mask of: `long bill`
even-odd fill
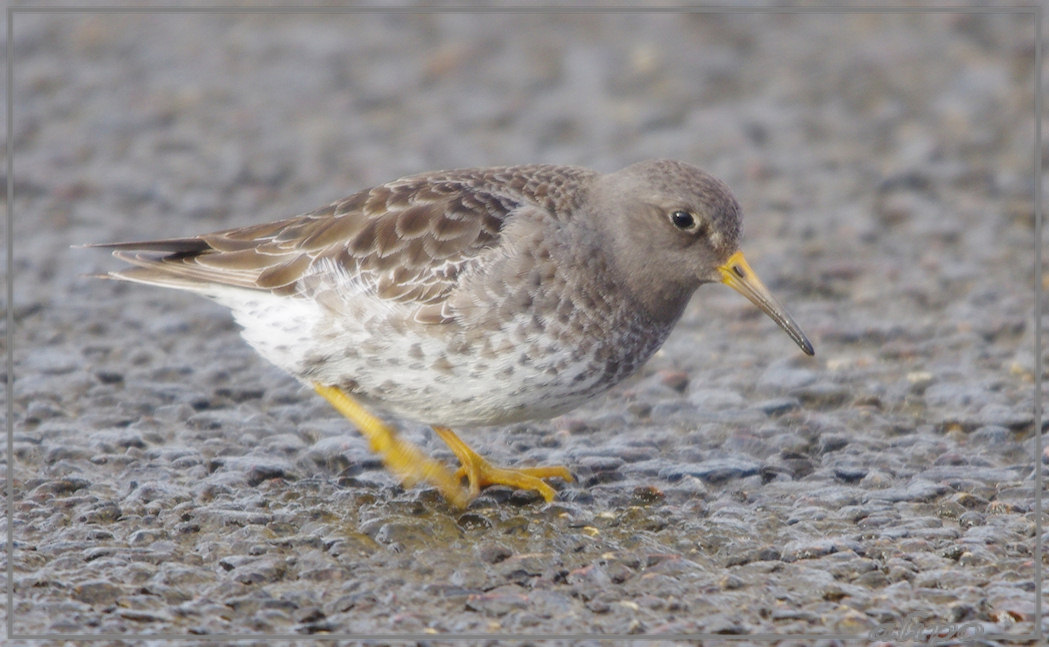
[[[769,291],[749,265],[741,251],[737,251],[722,265],[718,268],[722,278],[722,282],[739,292],[769,316],[785,331],[806,354],[814,356],[814,350],[811,343],[798,325]]]

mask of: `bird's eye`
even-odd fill
[[[684,210],[676,210],[670,214],[670,219],[674,226],[681,230],[686,231],[694,229],[696,225],[696,219],[694,215]]]

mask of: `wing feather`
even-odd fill
[[[111,273],[112,277],[204,292],[216,285],[309,296],[323,290],[341,291],[338,281],[351,283],[353,288],[390,302],[416,306],[416,321],[436,323],[449,320],[444,301],[455,288],[462,272],[498,248],[505,225],[522,208],[554,210],[550,196],[535,192],[542,176],[564,172],[565,167],[536,166],[452,171],[405,178],[361,192],[310,213],[283,220],[185,238],[97,245],[114,249],[114,255],[136,267]],[[592,173],[578,169],[568,169],[581,174]]]

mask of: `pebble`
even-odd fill
[[[801,402],[797,397],[786,397],[773,398],[762,401],[753,406],[770,416],[779,416],[789,412],[801,408]]]

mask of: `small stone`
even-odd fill
[[[786,397],[774,398],[761,401],[754,406],[769,416],[773,417],[781,415],[797,409],[801,407],[801,402],[797,397]]]

